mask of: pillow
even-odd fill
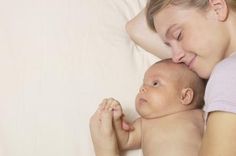
[[[0,155],[9,156],[66,156],[94,156],[94,153],[89,131],[89,118],[96,111],[97,107],[104,97],[113,97],[120,101],[122,105],[128,120],[134,120],[137,116],[134,105],[135,96],[142,82],[144,71],[153,63],[159,59],[137,46],[128,36],[125,30],[125,23],[132,18],[144,7],[146,0],[105,0],[101,1],[95,0],[57,0],[37,1],[25,0],[21,1],[13,0],[9,0],[0,2],[1,9],[0,10],[0,69],[1,73],[0,90]],[[127,156],[134,156],[141,155],[140,149],[126,153]]]

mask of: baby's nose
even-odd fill
[[[143,84],[140,88],[139,92],[141,93],[145,93],[147,91],[147,87],[144,85]]]

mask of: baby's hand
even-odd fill
[[[113,116],[113,121],[117,123],[121,123],[121,125],[122,129],[126,131],[130,131],[134,130],[133,126],[128,123],[124,118],[124,116],[122,108],[119,102],[116,100],[112,98],[107,98],[109,99],[104,99],[100,105],[100,110],[109,110],[113,112],[112,115],[113,113],[112,118]]]
[[[116,120],[121,119],[121,118],[123,115],[123,111],[121,106],[120,103],[116,100],[112,98],[107,98],[109,99],[104,99],[100,105],[100,110],[109,110],[113,112],[113,119]]]

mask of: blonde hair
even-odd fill
[[[152,29],[151,30],[155,31],[154,21],[153,17],[164,8],[170,4],[173,5],[178,5],[184,7],[190,7],[197,8],[201,10],[203,10],[207,8],[209,3],[209,0],[149,0],[146,6],[146,17],[148,26]],[[229,8],[236,10],[236,0],[225,0]]]

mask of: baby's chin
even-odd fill
[[[151,119],[160,118],[162,115],[159,113],[154,112],[150,112],[150,110],[143,106],[144,105],[139,103],[139,101],[137,104],[137,101],[135,107],[136,105],[136,111],[139,115],[141,117],[145,119]]]

